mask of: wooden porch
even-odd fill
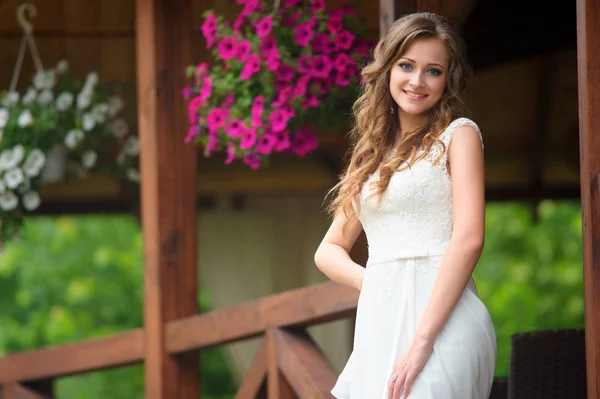
[[[145,363],[146,399],[183,399],[200,397],[197,352],[203,349],[255,337],[264,337],[250,369],[241,384],[236,398],[310,398],[331,397],[329,391],[338,376],[306,331],[307,327],[354,316],[358,292],[332,283],[311,286],[267,297],[231,308],[198,315],[197,306],[197,263],[196,230],[198,163],[195,148],[186,145],[176,132],[185,130],[184,104],[179,92],[184,80],[182,72],[193,60],[191,40],[192,24],[191,0],[136,0],[137,112],[142,158],[141,216],[145,246],[145,327],[107,337],[13,354],[0,358],[0,384],[4,399],[53,398],[52,381],[60,377],[140,363]],[[577,37],[579,94],[580,176],[584,226],[584,265],[586,322],[587,398],[600,399],[600,381],[597,375],[600,364],[600,336],[597,331],[600,320],[600,227],[598,193],[600,186],[600,52],[600,0],[577,0]],[[458,20],[473,7],[471,1],[416,0],[379,0],[380,29],[385,31],[398,15],[416,10],[438,12]],[[535,200],[545,188],[533,185],[528,200]],[[555,191],[571,197],[578,194],[571,186]],[[506,398],[506,391],[499,387],[491,397]]]

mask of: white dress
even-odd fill
[[[435,165],[427,159],[419,161],[410,168],[393,174],[379,208],[375,210],[369,196],[369,183],[378,176],[374,173],[363,186],[359,216],[367,237],[369,246],[369,257],[358,304],[353,352],[331,393],[338,399],[387,399],[387,387],[393,366],[409,345],[426,306],[453,229],[451,181],[446,169],[446,154],[443,159]],[[433,353],[413,383],[409,399],[488,399],[490,392],[496,363],[496,338],[493,324],[487,309],[478,297],[472,278],[451,316],[434,342]],[[453,121],[440,137],[447,149],[456,127],[467,124],[479,131],[477,125],[468,118],[460,118]],[[438,143],[434,148],[433,159],[442,149]]]

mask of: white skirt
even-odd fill
[[[367,265],[362,290],[359,296],[353,352],[331,393],[338,399],[387,399],[387,388],[393,367],[410,344],[428,301],[443,257],[439,256],[420,257]],[[496,338],[493,324],[488,310],[478,297],[474,283],[471,279],[451,316],[434,342],[433,353],[415,380],[411,389],[410,399],[488,399],[493,381],[496,359]]]

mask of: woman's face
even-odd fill
[[[399,109],[400,113],[404,113],[414,116],[421,114],[430,109],[439,101],[443,94],[446,85],[448,69],[448,54],[445,44],[438,38],[424,38],[415,40],[408,48],[406,52],[397,60],[392,67],[390,77],[390,92]]]

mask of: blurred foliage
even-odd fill
[[[73,217],[28,219],[19,239],[6,245],[0,260],[0,354],[102,336],[143,326],[143,295],[142,236],[138,223],[132,218],[121,216],[109,217]],[[57,398],[64,399],[142,399],[144,390],[143,365],[137,365],[60,379],[56,385]],[[221,350],[216,348],[202,351],[201,360],[203,399],[230,399],[235,387]],[[201,309],[206,310],[210,305],[207,294],[202,291],[199,295]]]
[[[497,376],[506,376],[508,371],[510,335],[522,331],[562,328],[578,328],[584,326],[583,275],[581,244],[582,240],[581,208],[579,202],[546,201],[537,206],[538,222],[532,222],[532,208],[528,205],[512,203],[497,203],[488,205],[486,212],[486,242],[483,254],[474,274],[479,295],[490,311],[496,328],[498,347]]]
[[[20,239],[7,245],[0,259],[0,352],[5,353],[100,336],[142,326],[143,304],[142,239],[139,227],[131,217],[39,218],[27,220]],[[498,338],[498,376],[506,376],[508,368],[510,335],[520,331],[555,328],[583,327],[583,299],[580,206],[578,202],[547,202],[539,204],[539,220],[533,224],[529,205],[510,203],[495,203],[487,206],[486,247],[474,275],[480,296],[492,314]],[[143,366],[139,365],[60,379],[57,384],[57,399],[130,399],[143,398]],[[203,399],[230,399],[236,388],[221,351],[217,348],[201,352]],[[207,293],[200,291],[199,298],[202,310],[210,309]]]

